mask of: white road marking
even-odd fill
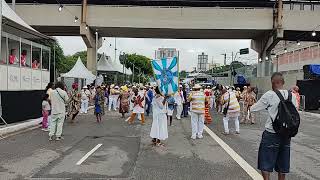
[[[92,154],[100,147],[103,145],[101,144],[96,145],[91,151],[90,151],[77,162],[76,165],[80,165]]]
[[[252,179],[257,180],[263,180],[263,178],[260,174],[259,172],[258,172],[250,165],[238,154],[229,146],[220,138],[212,131],[206,126],[204,127],[205,131],[219,144],[231,157],[233,159],[241,166]]]

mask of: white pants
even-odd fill
[[[61,137],[62,133],[63,127],[65,116],[64,112],[63,114],[58,114],[52,115],[52,118],[50,126],[49,136],[53,136],[55,135],[57,137]]]
[[[189,112],[191,113],[191,120],[192,132],[192,136],[195,137],[197,136],[195,135],[202,136],[203,131],[204,127],[204,114],[198,114],[193,112]]]
[[[180,105],[175,106],[177,107],[177,113],[176,117],[177,119],[181,119],[181,114],[183,109],[183,105],[182,104]]]
[[[230,120],[234,120],[235,122],[235,128],[238,133],[239,131],[239,120],[238,118],[240,117],[236,116],[238,117],[223,117],[223,121],[225,132],[225,133],[229,133],[228,121]]]
[[[48,129],[50,129],[51,122],[52,116],[53,115],[49,115],[48,118]]]
[[[109,106],[108,110],[111,111],[111,108],[113,104],[113,109],[116,110],[117,106],[117,100],[116,96],[112,95],[110,95],[109,98]]]
[[[87,99],[85,100],[81,100],[81,109],[80,113],[87,113],[89,102],[89,100]]]

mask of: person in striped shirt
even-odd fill
[[[221,101],[223,106],[223,110],[224,108],[228,108],[226,116],[225,114],[223,118],[224,130],[225,130],[224,134],[227,135],[230,133],[229,130],[228,124],[229,120],[234,120],[235,122],[236,135],[240,133],[239,122],[240,110],[240,106],[238,101],[234,92],[230,91],[227,91],[227,89],[223,87]]]
[[[203,91],[200,91],[201,87],[199,84],[197,84],[193,87],[193,91],[190,94],[188,98],[189,101],[191,106],[190,110],[191,116],[191,120],[192,134],[191,139],[195,140],[198,136],[199,140],[203,138],[202,132],[203,134],[204,124],[205,104],[205,95]]]

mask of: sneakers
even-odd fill
[[[50,130],[47,128],[43,128],[40,130],[47,132]]]
[[[56,139],[54,140],[59,141],[65,139],[62,137],[56,137]]]
[[[198,138],[201,139],[203,138],[203,135],[198,135]]]
[[[192,134],[191,139],[196,140],[196,136],[194,134],[193,136]]]
[[[235,134],[240,134],[240,132],[238,131],[236,131]]]
[[[52,136],[49,136],[49,141],[52,141],[53,140]]]

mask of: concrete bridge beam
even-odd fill
[[[102,39],[99,35],[96,29],[93,33],[93,31],[87,24],[87,0],[83,0],[82,7],[81,15],[80,34],[83,40],[87,47],[87,67],[93,74],[97,74],[97,63],[98,59],[97,55],[97,51],[102,45]]]

